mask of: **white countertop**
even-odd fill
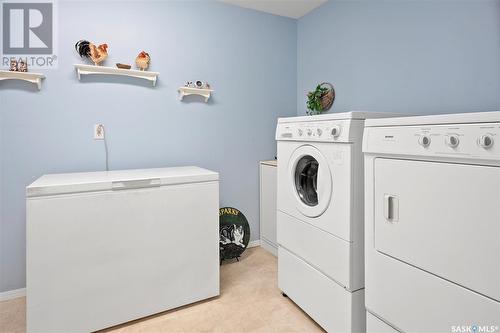
[[[272,166],[277,166],[277,160],[269,160],[265,161],[261,161],[260,164]]]

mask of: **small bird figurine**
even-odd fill
[[[80,56],[83,57],[89,58],[93,61],[96,66],[98,65],[106,59],[108,55],[107,48],[108,50],[108,44],[102,44],[98,46],[88,41],[84,40],[80,40],[75,44],[75,48]]]
[[[21,72],[28,72],[28,68],[27,61],[21,60],[20,60],[18,64],[18,71]]]
[[[147,69],[148,69],[150,62],[151,58],[150,58],[149,54],[144,51],[141,51],[138,56],[137,56],[135,61],[138,68],[143,71]]]
[[[11,59],[10,62],[10,69],[8,70],[13,71],[18,71],[18,64],[17,60],[13,59]]]

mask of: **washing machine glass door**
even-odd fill
[[[309,145],[306,145],[298,147],[291,156],[289,168],[289,182],[292,186],[291,190],[297,202],[296,206],[299,211],[306,216],[311,217],[316,217],[322,214],[327,208],[331,199],[332,185],[330,170],[326,159],[319,150]]]

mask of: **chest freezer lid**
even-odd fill
[[[52,174],[42,176],[26,188],[26,193],[27,197],[33,197],[73,193],[113,190],[121,190],[154,187],[166,185],[193,183],[212,181],[218,181],[219,177],[218,173],[213,171],[193,166],[187,166],[185,167],[177,167],[146,169],[124,170],[80,173]]]

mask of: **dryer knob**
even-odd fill
[[[319,127],[317,130],[317,135],[320,136],[322,135],[322,131]]]
[[[494,141],[492,136],[488,134],[484,135],[482,135],[482,136],[478,138],[478,144],[485,149],[488,149],[492,147],[494,143]]]
[[[310,136],[312,135],[312,130],[310,129],[307,130],[307,135]]]
[[[430,137],[425,135],[421,135],[423,136],[420,136],[418,143],[419,141],[419,144],[423,147],[428,147],[430,145],[431,141]]]
[[[445,141],[448,146],[452,148],[456,148],[459,144],[459,139],[458,135],[453,134],[451,135],[447,135]]]
[[[340,134],[341,129],[340,126],[334,126],[331,131],[331,135],[334,137],[338,137]]]
[[[298,135],[301,136],[303,135],[303,130],[302,129],[298,129]]]

